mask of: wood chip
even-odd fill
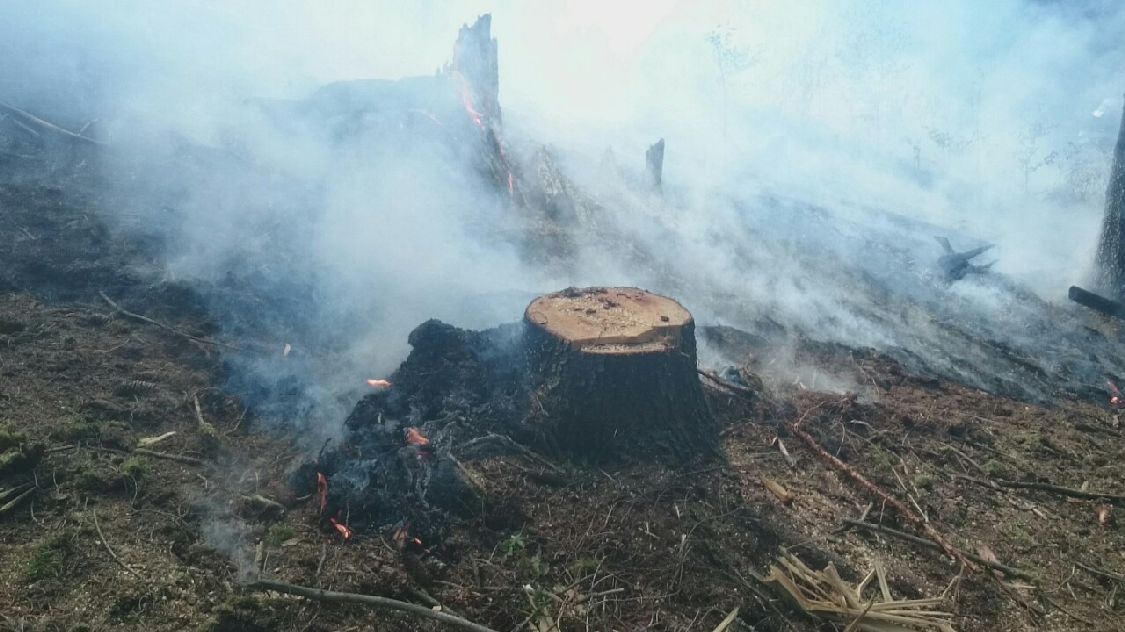
[[[795,499],[795,495],[786,489],[781,485],[775,481],[762,475],[760,479],[764,487],[776,497],[785,505],[791,504]]]

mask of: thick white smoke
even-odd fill
[[[677,291],[701,317],[733,323],[768,315],[828,338],[864,345],[906,347],[940,365],[952,361],[938,349],[952,344],[933,316],[856,300],[856,281],[869,277],[915,304],[945,303],[941,317],[961,313],[964,328],[993,335],[1010,323],[1019,331],[1032,318],[1006,286],[970,280],[946,289],[933,276],[937,230],[960,247],[995,242],[996,269],[1053,301],[1085,275],[1093,250],[1125,74],[1121,65],[1125,12],[1117,3],[1011,0],[983,3],[681,1],[634,2],[251,2],[56,2],[0,3],[0,99],[74,126],[97,119],[91,131],[111,147],[106,176],[120,187],[121,224],[160,224],[168,241],[168,275],[221,290],[232,274],[268,295],[282,332],[300,322],[305,349],[316,360],[293,371],[323,394],[318,420],[335,425],[364,378],[390,371],[403,356],[407,331],[430,316],[473,328],[516,318],[529,294],[572,283],[641,284]],[[303,99],[331,81],[428,75],[449,59],[457,28],[485,11],[494,14],[506,137],[515,146],[548,142],[568,174],[600,203],[608,221],[680,270],[676,283],[592,243],[578,243],[582,263],[572,275],[551,275],[526,264],[500,235],[516,226],[512,208],[441,147],[400,145],[404,133],[367,119],[344,145],[302,125],[280,126],[263,114],[262,99]],[[664,197],[653,196],[603,166],[607,147],[626,172],[641,173],[644,147],[661,136],[667,140]],[[270,362],[256,372],[289,371]]]

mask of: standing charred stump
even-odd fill
[[[660,191],[662,188],[662,171],[664,158],[665,142],[662,137],[659,141],[650,146],[645,155],[646,159],[646,167],[649,179],[649,183],[653,189]]]
[[[527,425],[548,447],[595,461],[663,456],[679,459],[717,454],[717,423],[708,408],[698,379],[694,322],[690,313],[674,300],[635,288],[571,288],[535,299],[525,311],[526,341],[532,390]]]
[[[1115,149],[1109,182],[1106,194],[1104,218],[1096,256],[1096,285],[1099,290],[1114,300],[1125,300],[1125,111],[1123,111],[1122,121]]]

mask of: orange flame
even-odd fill
[[[406,429],[406,443],[409,445],[424,446],[429,445],[430,440],[418,431],[417,428],[411,427]]]
[[[420,538],[409,535],[407,527],[399,527],[393,534],[392,539],[396,546],[400,550],[404,550],[409,546],[413,547],[420,550],[424,550],[423,542]]]
[[[321,472],[317,472],[317,492],[319,496],[320,506],[320,513],[323,514],[327,507],[328,485],[327,479]]]
[[[462,87],[461,94],[462,103],[464,108],[476,126],[483,128],[483,116],[478,112],[475,109],[472,97],[468,89]]]
[[[1106,380],[1106,384],[1110,392],[1110,396],[1108,400],[1109,405],[1113,408],[1120,408],[1125,401],[1121,392],[1112,380]]]
[[[393,385],[391,382],[385,379],[369,379],[365,381],[370,387],[375,388],[389,388]]]
[[[329,517],[329,521],[332,525],[340,534],[345,541],[349,540],[352,536],[352,531],[345,525],[335,520],[337,519]]]

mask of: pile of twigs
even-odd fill
[[[945,632],[955,632],[950,622],[954,614],[938,609],[942,602],[942,598],[895,600],[891,596],[883,569],[877,564],[872,572],[855,587],[845,584],[831,563],[822,571],[813,571],[791,553],[783,551],[778,565],[772,566],[766,581],[775,583],[807,614],[846,625],[845,632],[903,632],[919,630]],[[873,579],[877,580],[881,596],[865,599],[862,594]]]

